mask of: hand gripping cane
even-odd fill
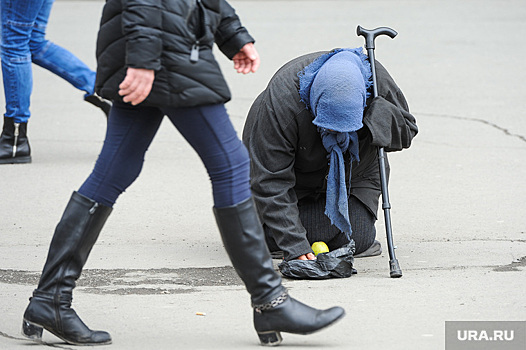
[[[391,206],[389,200],[388,187],[385,160],[385,153],[383,147],[379,147],[378,152],[380,176],[382,197],[382,206],[384,213],[385,225],[388,249],[390,260],[390,278],[398,278],[402,276],[402,272],[397,259],[396,258],[393,243],[390,212]],[[384,35],[394,38],[397,34],[396,30],[386,27],[381,27],[371,30],[367,30],[358,25],[357,30],[357,35],[365,37],[365,47],[367,51],[369,60],[371,66],[373,83],[373,97],[377,97],[378,93],[374,52],[375,46],[374,41],[377,36]]]

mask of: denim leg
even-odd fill
[[[50,13],[54,0],[44,0],[43,5],[36,19],[29,44],[32,56],[32,62],[50,71],[64,79],[78,89],[86,92],[86,95],[92,95],[94,91],[95,79],[96,73],[92,70],[83,62],[69,51],[53,43],[45,38],[47,25]]]
[[[31,35],[36,18],[43,4],[43,0],[1,0],[0,5],[2,25],[0,54],[3,78],[6,107],[6,112],[4,116],[14,118],[15,123],[23,123],[27,122],[30,116],[30,99],[33,83],[31,63],[31,55],[29,44]]]
[[[139,175],[144,162],[144,156],[156,133],[161,123],[163,115],[159,109],[152,107],[139,107],[115,102],[109,115],[106,135],[103,146],[93,170],[78,192],[83,195],[101,204],[112,207],[121,193],[132,184]]]
[[[235,205],[251,197],[250,183],[250,166],[248,152],[238,136],[223,104],[215,105],[187,108],[173,108],[163,110],[174,125],[199,155],[205,166],[212,182],[214,205],[218,208]]]

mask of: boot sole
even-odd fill
[[[80,343],[68,340],[61,336],[56,333],[52,330],[36,323],[28,321],[24,318],[23,320],[22,333],[23,336],[34,341],[42,342],[42,335],[44,329],[62,340],[67,343],[72,345],[83,346],[108,345],[112,343],[111,340],[106,342],[92,343]]]
[[[257,332],[260,340],[260,344],[263,346],[278,346],[282,341],[281,332],[286,333],[305,335],[313,334],[335,324],[344,317],[346,313],[344,311],[340,316],[324,326],[315,330],[308,332],[297,332],[277,331],[273,331]]]
[[[87,102],[99,108],[105,113],[105,114],[107,118],[111,109],[111,105],[110,105],[104,101],[99,97],[92,95],[85,98],[83,99]]]
[[[0,159],[0,164],[18,164],[31,163],[32,161],[31,156],[23,156],[25,157],[20,157],[8,158]]]

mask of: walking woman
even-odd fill
[[[139,176],[145,156],[165,114],[200,156],[210,176],[213,188],[214,212],[224,245],[235,269],[243,281],[251,297],[255,328],[263,345],[278,345],[281,341],[280,332],[308,334],[328,326],[345,315],[340,306],[319,311],[290,298],[273,266],[249,187],[249,162],[248,153],[234,130],[224,106],[230,98],[229,90],[212,53],[214,41],[225,55],[234,61],[234,68],[241,73],[255,72],[259,65],[259,57],[253,45],[254,40],[242,25],[233,8],[225,0],[108,0],[104,6],[97,45],[98,64],[96,90],[101,96],[113,101],[105,141],[93,171],[78,191],[74,192],[56,229],[39,283],[24,314],[23,333],[30,338],[41,339],[43,328],[71,344],[108,344],[112,339],[107,332],[90,330],[80,319],[71,307],[72,291],[93,246],[119,195]]]

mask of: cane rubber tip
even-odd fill
[[[393,278],[398,278],[402,277],[402,272],[401,270],[397,259],[392,259],[394,260],[390,260],[390,277]]]

